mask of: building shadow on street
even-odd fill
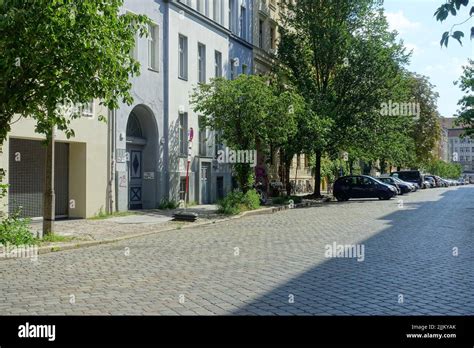
[[[237,315],[474,315],[474,185],[444,192],[439,200],[420,203],[405,203],[403,207],[392,213],[381,218],[388,227],[370,238],[358,243],[364,246],[364,261],[360,262],[355,258],[329,258],[283,284],[276,287],[262,296],[248,301],[244,306],[230,314]],[[344,242],[336,240],[324,240],[322,245]],[[470,191],[460,195],[458,189]],[[451,206],[456,199],[456,206]],[[323,256],[325,249],[320,251]],[[344,222],[341,218],[341,228]]]

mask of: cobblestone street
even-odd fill
[[[197,228],[163,232],[116,243],[42,255],[35,262],[28,259],[0,260],[0,315],[56,314],[77,315],[111,314],[116,315],[209,315],[215,314],[262,315],[474,315],[474,185],[467,186],[425,190],[388,201],[362,200],[327,204],[320,207],[289,210],[269,215],[252,216]],[[364,247],[364,261],[355,258],[329,258],[325,257],[326,245],[360,245]]]

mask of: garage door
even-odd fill
[[[9,163],[9,212],[11,213],[20,208],[22,217],[38,217],[42,216],[43,210],[43,195],[45,168],[46,148],[40,141],[19,139],[10,138]],[[55,143],[55,171],[56,217],[68,216],[68,178],[69,146],[65,143]]]

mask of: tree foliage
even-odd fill
[[[434,15],[438,21],[442,22],[447,19],[449,15],[457,16],[462,9],[463,11],[465,6],[469,11],[468,17],[463,20],[463,22],[453,25],[450,30],[443,33],[440,43],[440,45],[447,47],[450,38],[457,40],[462,46],[462,40],[465,35],[463,31],[459,30],[453,30],[457,27],[469,21],[474,15],[474,6],[469,7],[469,0],[447,0],[444,4],[439,7],[434,14]],[[470,38],[473,39],[474,37],[474,26],[472,26],[470,30]]]
[[[470,59],[467,65],[463,67],[463,73],[461,77],[457,83],[461,89],[464,93],[464,95],[458,103],[460,109],[458,112],[458,118],[457,123],[464,128],[465,135],[470,136],[474,136],[474,60]]]
[[[139,73],[139,65],[129,53],[133,47],[137,30],[143,36],[146,32],[147,17],[128,13],[119,13],[124,0],[0,0],[0,7],[0,107],[0,145],[11,128],[12,117],[16,114],[36,119],[36,132],[45,134],[49,139],[53,126],[65,132],[68,137],[75,135],[70,126],[71,119],[78,117],[80,113],[64,114],[57,104],[85,104],[96,98],[109,108],[117,108],[120,101],[131,103],[132,98],[129,92],[131,86],[129,78]]]
[[[234,150],[252,150],[257,149],[258,144],[282,143],[287,142],[290,136],[296,132],[296,125],[294,116],[298,97],[294,92],[282,90],[265,77],[243,74],[233,80],[228,80],[221,78],[214,79],[208,84],[200,84],[195,90],[191,98],[191,103],[194,107],[194,111],[203,116],[201,125],[220,132],[222,139],[226,145]],[[247,164],[235,164],[235,168],[241,189],[246,193],[252,182],[253,173],[251,167]]]

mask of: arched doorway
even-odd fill
[[[155,208],[157,187],[156,182],[157,156],[156,156],[158,144],[157,145],[158,133],[154,116],[150,109],[143,105],[137,105],[131,112],[128,118],[126,132],[127,153],[128,189],[128,207],[130,210],[147,208]]]

